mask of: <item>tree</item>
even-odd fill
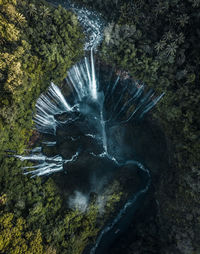
[[[22,218],[18,218],[15,223],[14,215],[11,213],[4,213],[4,214],[0,216],[0,250],[2,253],[17,254],[23,254],[27,253],[32,254],[42,254],[44,253],[43,249],[42,240],[41,234],[39,230],[33,233],[34,232],[27,231],[26,221]]]

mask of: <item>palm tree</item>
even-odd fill
[[[157,16],[164,13],[169,7],[169,3],[166,1],[162,2],[158,2],[155,7],[154,10],[156,16]]]
[[[25,17],[20,13],[16,13],[15,18],[16,16],[16,20],[18,24],[23,25],[26,21]]]
[[[50,16],[50,12],[49,8],[45,6],[41,6],[40,11],[40,15],[44,18],[46,18]]]
[[[165,53],[166,53],[166,56],[175,56],[176,52],[176,50],[178,47],[176,43],[177,42],[173,42],[167,45]]]
[[[29,4],[29,8],[28,8],[27,12],[31,17],[34,16],[37,12],[36,6],[33,4]]]
[[[180,44],[184,43],[185,39],[185,37],[183,33],[181,33],[183,32],[179,33],[176,40],[178,44]]]
[[[171,32],[173,31],[169,31],[165,33],[162,38],[164,39],[162,40],[168,41],[172,40],[174,37],[173,33]]]
[[[183,27],[187,24],[189,23],[189,19],[190,19],[188,15],[186,14],[181,14],[183,15],[179,15],[181,16],[176,19],[180,26]]]
[[[154,47],[157,52],[157,53],[161,51],[165,48],[166,44],[166,41],[165,40],[161,40],[155,44],[155,47]]]

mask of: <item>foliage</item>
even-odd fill
[[[75,15],[61,7],[55,8],[43,1],[29,0],[1,0],[0,19],[0,82],[1,99],[0,104],[0,147],[1,163],[0,176],[0,253],[16,254],[21,253],[45,253],[49,254],[64,253],[76,254],[81,253],[87,244],[94,239],[105,221],[110,214],[111,208],[120,201],[121,194],[117,194],[116,188],[112,188],[105,199],[106,215],[98,222],[100,215],[98,206],[95,202],[91,202],[86,212],[82,213],[78,210],[69,210],[65,205],[59,189],[52,177],[43,182],[40,178],[31,178],[22,174],[22,167],[28,164],[9,156],[12,152],[20,154],[28,147],[34,145],[34,140],[37,140],[37,134],[33,129],[33,123],[32,119],[36,99],[44,91],[51,80],[61,86],[66,74],[67,69],[82,56],[84,38]]]
[[[199,106],[199,72],[200,61],[198,53],[200,49],[197,42],[200,36],[198,27],[199,21],[199,16],[196,9],[187,0],[183,3],[179,1],[164,2],[155,0],[148,4],[142,1],[127,2],[121,6],[121,15],[116,23],[110,23],[105,30],[105,40],[102,49],[102,57],[107,61],[114,62],[118,68],[122,68],[129,71],[135,80],[141,80],[159,92],[167,92],[161,103],[157,107],[157,112],[153,115],[160,120],[166,132],[167,136],[171,138],[173,143],[176,147],[175,158],[180,167],[191,166],[197,165],[199,158],[197,153],[199,146],[198,138],[199,134],[198,128],[199,118],[195,112]]]
[[[0,113],[1,138],[0,147],[1,155],[3,150],[11,149],[20,152],[31,135],[32,120],[32,111],[34,108],[34,103],[39,94],[46,88],[51,80],[58,84],[65,78],[67,69],[78,59],[82,53],[82,48],[83,36],[80,28],[78,24],[74,25],[74,15],[59,6],[56,10],[49,5],[45,5],[43,2],[31,1],[20,1],[15,4],[10,1],[3,1],[0,16],[0,29],[1,33],[0,56],[0,65],[1,69],[0,74],[1,85],[0,88],[1,92]],[[8,129],[13,129],[9,133]],[[14,144],[10,141],[15,140]]]
[[[67,70],[82,54],[83,35],[75,16],[61,7],[53,8],[44,1],[28,0],[0,0],[0,90],[1,94],[0,107],[0,196],[0,253],[81,253],[86,245],[95,238],[103,223],[113,211],[114,204],[118,203],[122,194],[118,193],[119,187],[101,197],[101,201],[106,199],[105,216],[99,213],[98,207],[95,202],[90,202],[88,210],[85,214],[77,210],[67,210],[64,204],[58,187],[51,178],[45,182],[38,178],[31,179],[23,175],[20,168],[26,164],[11,157],[5,157],[8,150],[19,154],[27,147],[29,139],[33,132],[33,125],[32,118],[35,102],[40,93],[44,91],[51,81],[61,85]],[[198,163],[199,159],[199,118],[197,114],[199,110],[199,69],[200,65],[199,52],[199,0],[179,1],[181,0],[165,1],[158,0],[148,1],[138,0],[132,1],[110,0],[103,1],[77,0],[75,1],[102,12],[110,23],[105,30],[105,40],[103,44],[101,57],[108,62],[115,63],[117,69],[123,69],[130,72],[134,79],[143,81],[159,93],[166,91],[165,96],[152,115],[159,120],[174,150],[173,159],[174,170],[170,173],[174,178],[175,184],[171,187],[175,201],[171,202],[170,198],[166,195],[161,201],[166,200],[161,207],[162,221],[165,217],[169,226],[177,229],[172,232],[175,236],[172,240],[177,242],[177,252],[181,251],[179,232],[189,232],[187,222],[180,214],[191,213],[198,227],[199,212],[193,213],[192,209],[199,202],[198,187],[195,180],[199,181]],[[159,192],[166,193],[165,183],[169,177],[168,173]],[[199,247],[195,240],[191,240],[193,245]],[[115,8],[116,12],[110,15],[110,10]]]
[[[83,5],[87,7],[85,8],[91,9],[103,14],[104,18],[107,20],[115,19],[118,17],[121,4],[125,1],[121,0],[94,0],[96,1],[90,0],[74,0],[73,2],[77,4],[78,6],[82,7]],[[111,14],[111,10],[115,10],[112,12],[112,16]],[[61,2],[63,2],[63,0],[58,0]]]
[[[154,110],[153,115],[154,119],[157,119],[166,135],[167,142],[170,150],[170,167],[161,183],[158,192],[158,199],[161,204],[160,226],[162,231],[169,230],[164,234],[169,235],[169,239],[162,240],[172,243],[175,242],[177,247],[173,252],[188,253],[193,253],[198,252],[200,247],[195,240],[197,236],[196,232],[192,225],[199,225],[199,216],[197,212],[194,208],[197,207],[200,201],[198,193],[199,179],[199,173],[200,147],[198,139],[200,134],[199,129],[200,123],[198,114],[200,102],[199,84],[200,80],[199,71],[200,67],[199,46],[200,33],[199,28],[200,21],[199,10],[199,1],[193,0],[182,1],[178,0],[168,1],[155,0],[151,1],[135,0],[135,1],[118,2],[119,15],[117,19],[114,15],[113,20],[109,17],[110,21],[105,29],[105,38],[100,52],[102,52],[101,57],[107,62],[114,63],[117,70],[122,69],[129,72],[135,80],[141,80],[149,86],[153,88],[158,93],[165,92],[165,95]],[[191,215],[194,219],[193,224],[185,217],[185,214]],[[169,246],[163,253],[172,253]],[[98,10],[100,1],[97,1],[96,7]],[[190,232],[190,235],[184,236],[184,232]],[[171,190],[171,196],[168,195],[169,187]],[[172,225],[174,229],[171,233]]]
[[[27,228],[26,223],[24,219],[20,217],[14,222],[14,214],[10,213],[4,213],[4,214],[0,216],[0,253],[21,254],[25,253],[30,254],[42,254],[44,253],[42,243],[42,239],[41,235],[40,230],[36,230],[38,231],[34,232],[27,231]]]
[[[71,13],[60,7],[54,8],[43,1],[25,1],[3,0],[0,3],[0,89],[1,93],[0,110],[0,152],[1,158],[0,181],[0,206],[1,210],[0,249],[1,253],[50,253],[56,253],[55,249],[52,245],[58,240],[50,236],[53,231],[54,223],[58,223],[63,228],[61,212],[62,199],[58,193],[57,187],[51,179],[43,184],[39,178],[35,179],[31,179],[23,175],[21,169],[23,163],[11,157],[6,157],[6,151],[14,151],[14,153],[19,153],[24,151],[28,144],[29,139],[32,134],[33,125],[32,118],[35,102],[41,92],[48,86],[51,80],[60,85],[66,75],[66,71],[73,63],[77,61],[82,54],[83,42],[83,35],[75,16]]]

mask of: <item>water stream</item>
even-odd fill
[[[162,98],[163,94],[156,96],[152,90],[148,91],[143,83],[136,82],[131,79],[124,80],[115,74],[115,82],[111,81],[107,82],[100,77],[96,78],[95,50],[102,39],[102,34],[103,24],[101,20],[96,14],[84,9],[78,9],[66,2],[67,8],[71,8],[78,16],[78,18],[88,36],[85,45],[86,56],[69,70],[66,79],[66,85],[70,95],[66,95],[59,87],[52,83],[46,92],[39,97],[36,104],[36,112],[34,119],[36,129],[47,137],[51,136],[50,140],[43,140],[43,146],[49,148],[54,147],[57,152],[54,156],[48,156],[43,153],[43,147],[34,148],[28,155],[14,155],[21,160],[28,160],[36,163],[35,165],[24,168],[25,174],[29,174],[33,177],[47,175],[65,170],[66,171],[73,165],[80,164],[85,153],[89,159],[96,160],[100,159],[105,166],[107,161],[111,161],[117,169],[128,166],[141,172],[142,176],[141,186],[139,190],[131,195],[112,221],[109,222],[100,232],[94,245],[87,249],[88,254],[103,253],[106,248],[114,241],[119,233],[124,232],[135,210],[141,201],[143,195],[148,191],[151,181],[150,171],[140,162],[125,154],[126,147],[117,140],[116,130],[123,132],[125,125],[142,119],[145,115]]]

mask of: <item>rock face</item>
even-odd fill
[[[155,196],[158,206],[157,215],[152,219],[147,216],[147,220],[132,225],[134,229],[113,247],[112,253],[141,253],[192,254],[200,253],[200,214],[199,209],[200,203],[199,142],[197,138],[199,134],[199,115],[199,58],[193,57],[198,54],[199,46],[196,42],[199,38],[199,16],[197,12],[200,3],[194,0],[186,1],[136,1],[118,1],[119,13],[117,18],[113,18],[117,12],[112,15],[106,16],[110,22],[105,31],[105,39],[102,52],[103,57],[111,62],[115,62],[117,67],[128,71],[134,76],[159,90],[166,90],[166,96],[154,114],[154,119],[158,119],[166,136],[169,154],[168,165],[164,170],[160,168],[160,179],[155,186]],[[104,14],[112,2],[93,1],[92,6]],[[84,0],[87,6],[91,4],[91,0]]]
[[[34,130],[31,137],[30,138],[29,142],[28,143],[28,147],[31,147],[29,148],[33,147],[40,137],[40,135],[38,131]]]
[[[199,193],[199,185],[197,184],[199,181],[199,176],[194,168],[192,174],[183,169],[178,168],[174,163],[173,167],[174,160],[172,160],[173,150],[168,141],[167,140],[168,151],[170,151],[166,156],[168,160],[164,168],[161,169],[160,176],[156,175],[154,171],[152,175],[154,195],[150,199],[146,198],[143,209],[138,212],[127,232],[110,249],[109,253],[114,254],[120,254],[124,253],[131,254],[135,253],[140,254],[146,253],[159,254],[191,254],[200,252],[199,242],[200,236],[200,228],[199,223],[200,219],[199,204],[199,198],[196,193]]]

